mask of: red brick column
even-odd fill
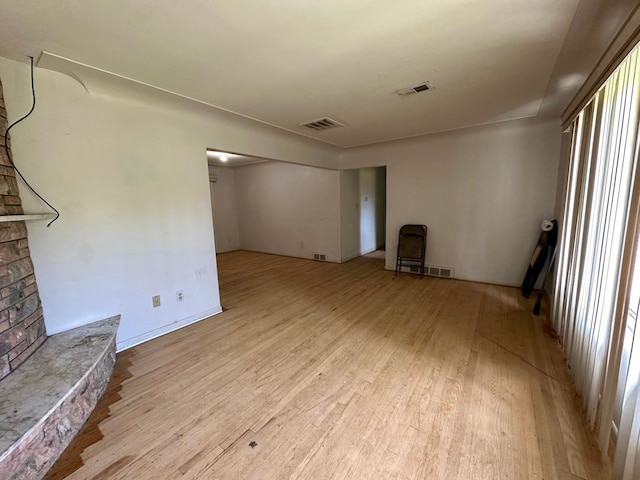
[[[32,262],[31,262],[25,222],[0,222],[0,380],[27,359],[46,339],[46,330]],[[23,214],[15,172],[8,159],[4,147],[6,141],[10,147],[10,139],[5,139],[4,134],[7,127],[7,118],[1,81],[0,84],[0,216]]]

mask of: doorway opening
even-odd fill
[[[235,251],[241,249],[240,238],[240,230],[238,215],[235,168],[243,166],[263,163],[271,161],[263,158],[212,150],[207,150],[207,159],[215,245],[217,254]]]
[[[384,259],[386,242],[386,167],[371,167],[345,171],[341,172],[341,192],[342,262],[365,255],[372,257]]]

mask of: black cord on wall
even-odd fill
[[[27,187],[50,208],[54,211],[56,215],[47,225],[49,228],[60,216],[60,212],[52,205],[31,186],[14,163],[11,154],[11,152],[8,146],[8,136],[11,129],[16,125],[24,120],[32,114],[36,105],[36,98],[34,80],[34,58],[29,56],[30,60],[31,81],[32,99],[32,106],[28,113],[16,121],[9,125],[4,134],[5,138],[4,147],[9,161],[12,166],[18,175]]]

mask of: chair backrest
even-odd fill
[[[421,236],[426,238],[427,232],[427,227],[424,225],[410,224],[406,224],[408,225],[403,225],[400,229],[399,235],[402,237],[404,235],[412,235]]]
[[[401,227],[399,235],[398,248],[397,256],[403,258],[423,259],[425,254],[427,230],[427,226],[423,225],[408,224]]]

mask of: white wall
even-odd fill
[[[340,172],[326,169],[276,162],[269,162],[238,167],[235,169],[236,181],[236,192],[241,249],[304,258],[312,258],[314,252],[327,255],[327,261],[341,262],[340,225]]]
[[[384,248],[386,241],[386,168],[382,167],[375,168],[376,176],[376,197],[377,199],[375,211],[376,223],[376,248]]]
[[[240,246],[236,200],[235,175],[233,168],[218,166],[209,166],[209,173],[217,175],[217,182],[210,183],[211,193],[212,212],[216,247],[216,252],[221,253],[238,250]]]
[[[340,185],[341,189],[340,198],[341,215],[340,219],[341,223],[341,237],[342,263],[360,256],[360,187],[359,170],[346,170],[340,172]]]
[[[541,220],[553,216],[561,133],[559,121],[518,120],[352,149],[341,153],[341,168],[359,168],[370,166],[387,165],[387,208],[386,269],[394,268],[398,229],[405,223],[415,223],[428,225],[427,264],[454,268],[456,278],[519,286],[538,236]]]
[[[54,333],[120,313],[122,317],[117,340],[120,349],[220,311],[210,198],[205,150],[209,147],[319,164],[329,164],[336,155],[325,145],[233,115],[176,98],[134,97],[91,95],[75,80],[55,72],[36,68],[37,107],[34,114],[12,132],[14,158],[28,179],[61,211],[63,218],[47,229],[42,221],[28,224],[31,250],[49,334]],[[0,58],[0,71],[10,123],[31,108],[28,65]],[[21,186],[25,212],[45,212],[45,207]],[[162,307],[152,308],[151,295],[162,296]],[[176,303],[176,290],[184,290],[185,302]]]
[[[361,207],[360,218],[360,254],[362,255],[374,251],[385,242],[380,239],[384,231],[385,222],[383,216],[385,211],[383,207],[385,201],[384,180],[381,182],[380,178],[384,176],[384,167],[378,168],[364,168],[358,170],[359,177],[360,203]]]

